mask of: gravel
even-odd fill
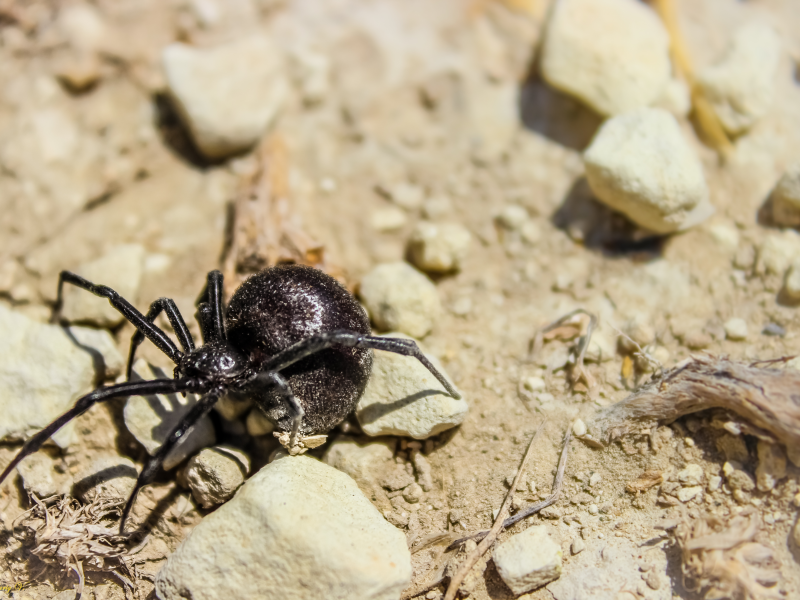
[[[759,491],[764,492],[768,492],[773,490],[778,482],[787,476],[787,460],[783,447],[776,443],[774,444],[759,439],[757,446],[758,464],[755,472],[756,478],[756,484]]]
[[[73,271],[93,283],[110,287],[127,300],[136,305],[145,257],[145,249],[139,244],[125,244],[114,247],[102,256],[90,262],[74,267]],[[62,316],[70,322],[88,323],[99,327],[110,328],[117,326],[125,320],[122,314],[110,305],[107,299],[96,296],[90,292],[73,285],[64,283]]]
[[[781,40],[776,31],[764,23],[752,22],[736,32],[726,53],[720,62],[699,72],[697,78],[698,84],[708,98],[722,125],[729,133],[735,135],[744,132],[769,112],[774,100],[777,73],[781,56]]]
[[[191,393],[185,397],[180,394],[167,395],[133,396],[126,401],[123,414],[126,427],[152,456],[198,399]],[[209,416],[205,415],[177,444],[164,460],[164,468],[170,470],[204,447],[212,446],[215,442],[215,432]],[[142,379],[169,378],[168,374],[149,365],[142,358],[134,364],[132,380]]]
[[[726,338],[732,341],[743,341],[747,339],[748,335],[748,326],[746,320],[739,318],[732,318],[724,323],[724,327]]]
[[[429,333],[442,311],[441,304],[436,286],[423,274],[404,262],[395,262],[378,265],[363,277],[359,290],[359,296],[366,308],[375,327],[385,331],[390,330],[402,332],[415,338],[421,338]]]
[[[218,159],[246,150],[256,143],[276,117],[288,92],[288,84],[279,52],[267,37],[251,36],[213,48],[199,48],[180,43],[169,44],[164,51],[162,58],[169,93],[181,118],[187,127],[197,147],[207,158]]]
[[[468,404],[463,397],[457,400],[446,394],[438,381],[417,359],[392,353],[376,351],[371,376],[366,389],[356,408],[356,416],[364,432],[369,436],[392,435],[408,436],[418,439],[425,439],[462,423],[468,413]],[[435,357],[425,354],[431,363],[443,374],[447,376],[440,362]],[[390,334],[384,337],[407,337],[400,334]]]
[[[243,485],[234,498],[204,519],[168,559],[156,578],[156,595],[162,600],[227,600],[237,598],[332,600],[339,599],[396,600],[411,580],[410,555],[404,535],[385,520],[349,476],[310,457],[281,455]]]
[[[560,544],[551,538],[544,526],[533,526],[518,534],[512,536],[498,545],[493,552],[492,557],[498,572],[505,583],[517,596],[540,587],[560,577],[562,566],[562,553]]]
[[[562,0],[554,5],[544,35],[541,58],[541,71],[545,80],[554,87],[579,98],[600,114],[605,116],[621,114],[652,104],[663,92],[670,78],[669,36],[654,10],[635,0]]]
[[[380,484],[375,478],[375,474],[381,472],[387,463],[392,462],[394,455],[395,441],[390,438],[376,440],[364,443],[348,436],[338,436],[328,447],[323,457],[323,462],[345,473],[355,480],[362,492],[368,497],[377,497],[376,491],[380,489]]]
[[[613,209],[623,213],[632,221],[645,229],[664,234],[688,228],[707,218],[713,212],[701,164],[696,154],[684,138],[674,117],[663,109],[647,108],[614,117],[605,122],[584,154],[584,161],[589,185],[598,199]]]
[[[471,235],[465,227],[456,223],[437,224],[422,221],[418,224],[412,233],[409,242],[409,251],[412,262],[423,271],[436,274],[447,273],[460,270],[464,259],[469,249],[471,239]]]

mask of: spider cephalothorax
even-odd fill
[[[335,427],[354,409],[367,384],[372,364],[372,348],[415,357],[425,365],[453,397],[461,396],[431,364],[412,340],[371,336],[367,315],[355,299],[333,278],[313,268],[296,265],[280,265],[260,272],[243,283],[232,297],[224,315],[221,295],[223,279],[220,271],[211,271],[196,314],[205,344],[197,348],[173,300],[164,297],[153,302],[145,316],[112,289],[92,283],[66,270],[60,274],[56,315],[60,312],[63,284],[67,282],[105,298],[138,329],[131,340],[126,383],[100,388],[78,400],[73,408],[30,438],[0,476],[1,483],[23,458],[38,450],[57,430],[98,402],[131,395],[191,392],[202,395],[144,467],[123,512],[120,528],[121,532],[139,489],[153,479],[170,450],[221,397],[227,395],[234,399],[251,397],[281,433],[281,439],[292,453],[302,450],[304,438],[315,438]],[[174,378],[131,382],[130,375],[136,348],[147,337],[176,364]],[[181,345],[182,351],[153,321],[164,311]]]

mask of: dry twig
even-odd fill
[[[594,387],[594,380],[584,367],[584,358],[593,333],[597,325],[597,316],[583,309],[576,309],[537,331],[530,344],[528,360],[532,360],[541,350],[545,342],[556,339],[571,339],[580,336],[577,348],[577,355],[571,378],[571,384],[574,385],[582,379],[588,388]],[[586,316],[589,320],[579,318],[578,314]]]
[[[707,355],[693,358],[653,379],[625,399],[600,411],[588,428],[589,434],[582,440],[604,445],[629,433],[640,433],[662,423],[669,423],[684,415],[711,408],[723,408],[738,414],[755,427],[768,432],[787,447],[790,455],[800,447],[800,404],[797,400],[800,387],[800,371],[758,368],[728,359]]]

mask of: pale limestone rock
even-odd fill
[[[347,475],[308,456],[289,456],[282,454],[245,483],[233,499],[205,518],[170,557],[155,579],[156,595],[162,600],[229,600],[233,598],[328,600],[395,600],[411,582],[410,554],[403,534],[387,522]]]
[[[111,288],[124,298],[135,305],[137,301],[145,256],[145,249],[139,244],[124,244],[112,248],[101,257],[72,269],[75,273],[95,284],[107,286]],[[70,322],[90,323],[97,326],[111,328],[125,321],[123,315],[110,305],[109,301],[71,284],[65,283],[63,289],[63,306],[61,315]]]
[[[492,556],[499,575],[516,596],[540,587],[560,577],[561,573],[562,552],[560,544],[553,540],[548,533],[546,528],[541,526],[533,526],[518,534],[514,535],[498,545],[493,552]]]
[[[56,462],[45,453],[39,452],[27,457],[18,464],[17,470],[22,480],[23,488],[29,493],[35,494],[40,500],[57,494],[68,494],[72,486],[72,478],[67,474],[59,473],[56,469]]]
[[[541,68],[544,79],[552,86],[579,98],[603,116],[616,115],[650,105],[661,96],[670,78],[669,37],[659,18],[651,8],[635,0],[561,0],[554,5],[544,33],[541,58]]]
[[[497,217],[497,222],[503,227],[511,231],[519,231],[528,222],[529,218],[527,210],[521,206],[512,204],[504,207]]]
[[[250,461],[248,456],[241,450],[228,446],[216,446],[210,448],[206,448],[189,460],[184,471],[184,477],[196,502],[204,508],[208,508],[228,501],[242,484],[250,468]]]
[[[94,459],[90,465],[84,468],[76,474],[73,493],[86,503],[99,499],[110,500],[125,503],[134,489],[138,474],[135,464],[130,459],[115,455],[106,455]]]
[[[223,158],[248,149],[256,143],[275,119],[288,92],[288,84],[279,50],[266,37],[250,36],[212,48],[198,48],[179,43],[170,44],[164,51],[162,59],[170,96],[199,150],[208,158]]]
[[[471,234],[465,227],[456,223],[437,224],[423,221],[419,223],[412,233],[409,243],[409,249],[412,262],[423,271],[433,273],[446,273],[459,270],[470,246]]]
[[[776,483],[787,476],[786,465],[786,455],[782,447],[778,443],[774,444],[759,440],[757,445],[758,459],[758,465],[756,469],[756,483],[759,491],[766,492],[770,491],[775,487]]]
[[[781,53],[781,41],[774,29],[763,23],[753,22],[736,31],[727,53],[720,63],[700,71],[697,78],[698,84],[705,94],[725,129],[731,134],[736,135],[748,129],[769,111],[775,95],[776,79]]]
[[[364,432],[370,436],[399,435],[424,439],[460,424],[466,417],[469,406],[463,397],[457,400],[449,396],[431,373],[417,359],[392,353],[375,351],[371,377],[356,409],[356,416]],[[447,376],[440,362],[434,357],[425,354],[431,363],[446,377]],[[408,337],[395,333],[389,333],[385,337]]]
[[[789,167],[779,180],[771,195],[772,209],[772,218],[777,226],[788,227],[800,227],[800,161]]]
[[[428,334],[441,313],[441,302],[435,285],[423,274],[404,262],[380,264],[363,277],[359,291],[359,295],[369,313],[374,325],[381,330],[396,330],[417,338],[421,338]]]
[[[800,302],[800,262],[795,262],[789,266],[785,273],[783,285],[781,292],[785,297],[788,300],[794,303]]]
[[[381,232],[386,232],[395,231],[402,228],[408,220],[405,211],[398,207],[394,206],[391,206],[374,211],[371,217],[371,225],[374,230]]]
[[[752,491],[755,487],[755,483],[752,478],[743,468],[741,464],[734,461],[726,461],[723,466],[723,473],[725,476],[729,487],[733,490],[741,490],[747,492]]]
[[[92,353],[75,343],[61,327],[36,322],[17,312],[0,305],[0,415],[0,440],[24,440],[71,408],[79,398],[93,390],[96,377]],[[71,444],[73,423],[68,423],[53,436],[54,441],[63,448]],[[78,330],[76,337],[86,340],[95,335],[73,328],[73,333]]]
[[[724,327],[726,338],[732,341],[742,341],[747,339],[748,333],[748,328],[747,323],[744,319],[738,318],[732,318],[725,322]]]
[[[614,117],[605,122],[584,154],[586,173],[590,187],[599,200],[618,211],[643,228],[664,234],[686,229],[702,221],[713,212],[701,164],[698,157],[683,137],[675,117],[663,110],[647,108]]]
[[[394,454],[395,440],[389,438],[376,440],[365,443],[357,441],[354,437],[340,436],[329,445],[323,458],[323,462],[345,473],[354,479],[364,494],[368,497],[373,497],[381,486],[376,479],[376,474],[381,472],[384,466],[393,460]]]
[[[755,272],[760,275],[784,275],[787,270],[800,255],[800,234],[792,229],[778,232],[770,232],[762,243],[758,251],[758,255]]]
[[[684,487],[677,491],[676,495],[679,500],[684,503],[696,498],[703,493],[703,486],[698,485],[696,486],[688,487]]]
[[[178,424],[183,417],[199,399],[191,393],[184,397],[178,393],[143,396],[131,396],[127,401],[123,412],[126,427],[152,456]],[[177,444],[164,460],[164,468],[169,470],[202,448],[213,445],[215,441],[215,432],[209,416],[205,415]],[[142,358],[134,364],[132,380],[149,380],[159,378],[169,378],[168,374],[147,364]]]
[[[682,486],[687,487],[702,485],[705,479],[705,475],[701,466],[694,463],[690,463],[683,469],[677,473],[677,477]]]

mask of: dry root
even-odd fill
[[[708,600],[726,599],[737,600],[762,600],[782,597],[775,587],[781,576],[771,549],[752,540],[761,528],[760,518],[754,508],[732,518],[726,525],[719,516],[707,516],[693,521],[685,513],[683,520],[676,528],[674,534],[682,552],[682,566],[685,587],[693,591],[707,590],[704,597]]]
[[[142,546],[129,550],[127,543],[129,536],[118,534],[119,503],[99,500],[85,506],[71,497],[52,498],[43,501],[33,496],[35,506],[18,517],[14,524],[14,535],[18,540],[31,547],[30,552],[46,564],[56,568],[63,574],[73,570],[79,581],[79,596],[83,591],[86,574],[93,572],[115,577],[123,586],[128,598],[134,591],[137,578],[135,567],[129,557]],[[114,519],[110,528],[102,524],[110,518]]]

